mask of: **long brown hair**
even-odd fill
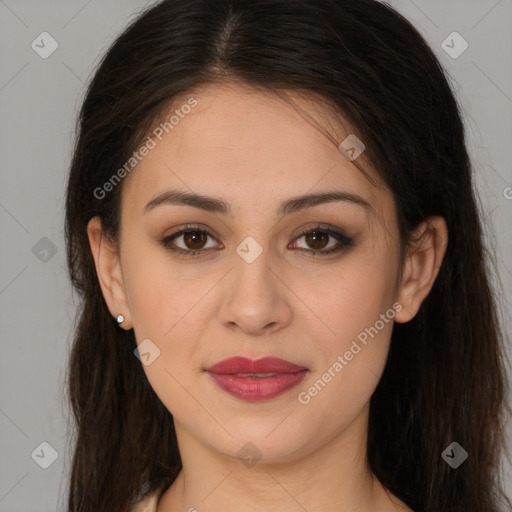
[[[96,191],[130,158],[163,110],[194,87],[220,80],[230,80],[275,90],[303,90],[331,102],[366,144],[366,154],[392,190],[398,211],[403,244],[415,226],[433,214],[446,218],[450,242],[435,285],[413,321],[395,325],[385,371],[371,399],[367,449],[371,470],[384,485],[417,512],[497,512],[500,502],[511,506],[499,483],[500,454],[505,451],[504,423],[510,412],[506,404],[505,354],[489,266],[483,244],[483,222],[477,205],[461,113],[442,66],[418,31],[388,5],[372,0],[164,0],[139,15],[107,50],[88,87],[77,124],[77,135],[67,189],[65,230],[70,278],[81,300],[68,371],[69,396],[76,427],[69,491],[69,512],[125,512],[140,492],[168,488],[182,468],[172,416],[156,396],[133,352],[137,345],[133,331],[120,330],[108,309],[100,289],[86,231],[88,220],[98,214],[108,235],[117,240],[122,182],[102,198]],[[455,470],[440,455],[454,440],[468,452],[468,459]]]

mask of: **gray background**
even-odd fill
[[[68,412],[64,390],[64,375],[70,344],[76,304],[67,279],[63,235],[64,188],[71,152],[75,119],[86,82],[106,47],[147,2],[131,0],[88,1],[40,0],[0,0],[0,149],[1,153],[0,200],[1,255],[0,276],[0,312],[1,346],[0,371],[0,512],[40,512],[64,510],[69,469]],[[512,274],[510,265],[512,253],[512,172],[510,158],[512,133],[512,0],[395,0],[390,3],[411,20],[431,45],[452,78],[454,88],[463,107],[468,137],[490,241],[495,246],[503,289],[503,314],[507,333],[511,333]],[[30,45],[43,32],[48,32],[58,43],[57,51],[44,60]],[[455,59],[446,52],[442,44],[456,30],[469,44],[467,50]],[[38,465],[51,462],[51,449],[39,445],[48,442],[59,455],[46,470]],[[508,494],[512,497],[512,472],[508,463],[505,467]],[[447,42],[452,53],[462,49],[460,41],[451,37]]]

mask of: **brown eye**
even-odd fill
[[[316,250],[324,249],[328,242],[330,237],[330,235],[323,231],[311,231],[305,235],[305,239],[310,247]]]
[[[183,240],[187,248],[195,250],[202,249],[204,244],[206,243],[207,237],[207,233],[200,231],[188,231],[183,234]]]
[[[175,252],[189,255],[193,255],[204,251],[209,248],[204,246],[208,243],[208,238],[214,238],[209,232],[194,226],[187,226],[187,228],[179,231],[162,239],[161,242],[163,246]]]
[[[325,227],[319,225],[302,231],[299,236],[295,239],[295,243],[303,237],[306,247],[297,246],[291,248],[296,248],[300,250],[308,252],[313,255],[326,255],[348,249],[354,245],[354,241],[343,233],[336,230]],[[333,240],[335,243],[329,245],[329,240]]]

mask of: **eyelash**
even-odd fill
[[[347,236],[343,233],[318,224],[316,226],[303,229],[294,240],[297,240],[303,236],[315,232],[324,233],[337,240],[339,245],[327,250],[312,250],[300,248],[300,250],[312,253],[312,256],[318,255],[325,256],[349,248],[353,246],[353,239]],[[213,235],[206,230],[194,225],[187,225],[185,228],[165,237],[161,240],[161,244],[167,249],[179,254],[183,254],[189,256],[193,256],[201,254],[209,249],[192,250],[188,250],[177,247],[172,247],[170,244],[174,239],[189,232],[198,232],[214,238]]]

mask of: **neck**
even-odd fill
[[[265,459],[265,453],[255,465],[244,464],[240,459],[222,454],[191,437],[175,419],[175,424],[183,466],[182,470],[174,483],[162,496],[158,504],[158,512],[197,511],[206,512],[220,510],[231,512],[243,510],[260,511],[277,510],[295,512],[321,510],[325,511],[350,512],[409,510],[395,498],[391,500],[390,496],[371,472],[366,459],[366,439],[368,412],[367,407],[345,430],[318,447],[301,447],[301,456],[291,454],[285,459],[273,460]]]

